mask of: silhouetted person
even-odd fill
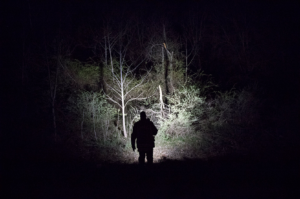
[[[155,146],[154,141],[155,141],[154,137],[157,133],[157,129],[153,123],[148,119],[146,119],[146,113],[141,111],[140,116],[140,120],[134,124],[133,131],[131,137],[131,142],[133,151],[135,151],[135,141],[137,138],[137,146],[139,153],[139,163],[143,165],[145,162],[145,156],[146,154],[148,164],[152,164],[153,162],[153,149]]]

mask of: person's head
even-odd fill
[[[143,110],[140,114],[140,119],[142,120],[146,120],[146,114]]]

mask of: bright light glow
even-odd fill
[[[183,160],[186,158],[204,158],[204,155],[200,153],[195,154],[191,154],[193,153],[193,149],[186,144],[182,144],[181,146],[170,146],[168,147],[156,146],[153,151],[153,161],[154,163],[158,163],[165,160]],[[139,153],[136,150],[135,152],[131,151],[130,152],[126,152],[122,154],[122,157],[120,157],[120,161],[126,163],[133,164],[138,162]]]

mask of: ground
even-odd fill
[[[242,155],[231,155],[201,159],[170,160],[166,158],[155,162],[152,167],[146,167],[142,168],[136,163],[119,164],[115,163],[97,162],[91,162],[65,157],[65,159],[55,157],[48,153],[48,157],[34,156],[21,156],[12,158],[6,157],[5,164],[3,164],[1,170],[5,171],[2,178],[4,198],[107,198],[228,198],[295,198],[299,192],[299,175],[298,170],[300,167],[298,156],[290,149],[285,151],[273,151],[274,154],[265,153]]]

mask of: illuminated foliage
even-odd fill
[[[174,136],[185,135],[194,132],[192,125],[198,118],[201,113],[201,106],[204,102],[204,97],[200,97],[200,89],[195,88],[193,85],[189,87],[183,87],[175,91],[173,95],[169,95],[167,98],[169,101],[169,106],[168,104],[169,111],[166,117],[167,118],[161,117],[159,121],[160,127],[160,132],[165,134]]]
[[[108,138],[112,137],[114,132],[116,131],[112,128],[114,119],[116,118],[117,110],[113,106],[108,103],[104,96],[103,92],[95,92],[81,91],[76,95],[69,98],[69,105],[68,109],[77,115],[76,119],[78,130],[80,129],[81,137],[84,138],[84,137],[88,139],[93,138],[96,140],[101,139],[104,143]]]

